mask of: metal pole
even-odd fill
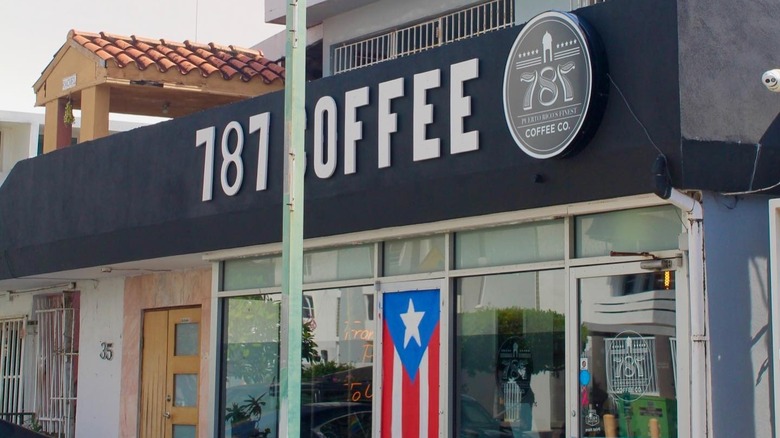
[[[301,397],[302,294],[303,260],[304,178],[305,105],[306,0],[289,0],[286,19],[287,39],[285,65],[285,157],[283,207],[283,255],[281,348],[280,373],[280,437],[300,437]]]

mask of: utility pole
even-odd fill
[[[286,19],[287,38],[285,64],[285,123],[284,142],[285,152],[283,206],[283,259],[280,382],[280,436],[295,438],[300,437],[301,399],[301,374],[303,250],[305,137],[306,41],[306,0],[288,0]]]

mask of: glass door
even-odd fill
[[[687,339],[687,297],[684,270],[678,268],[680,259],[671,259],[665,262],[660,260],[578,268],[572,268],[570,279],[570,306],[573,323],[569,327],[569,353],[571,370],[568,383],[571,412],[570,428],[573,437],[631,438],[635,437],[674,438],[688,434],[678,432],[678,424],[685,424],[677,412],[686,390],[677,384],[689,381],[679,370],[686,369],[687,357],[678,353],[686,349],[684,342],[678,347],[678,339]]]
[[[429,437],[450,436],[443,415],[447,407],[446,390],[442,391],[449,381],[447,355],[442,336],[448,333],[448,320],[445,308],[447,293],[443,280],[428,280],[402,283],[382,283],[377,305],[379,334],[377,338],[378,344],[374,351],[375,368],[374,380],[379,388],[379,397],[374,398],[374,436],[389,437]]]

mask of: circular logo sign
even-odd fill
[[[503,90],[505,115],[508,126],[518,146],[530,156],[541,159],[551,158],[572,151],[578,135],[582,130],[591,103],[594,71],[588,40],[576,17],[566,13],[550,11],[538,15],[526,24],[514,42],[505,69]]]

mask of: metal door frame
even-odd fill
[[[566,424],[569,438],[580,438],[579,420],[580,416],[579,397],[579,338],[580,334],[579,297],[579,279],[642,273],[647,273],[653,270],[640,268],[641,261],[619,263],[568,268],[568,278],[566,297],[566,333],[567,351],[566,396],[568,413]],[[687,268],[684,264],[684,259],[680,256],[672,259],[675,274],[676,326],[676,338],[684,341],[677,343],[676,365],[677,379],[677,421],[679,438],[690,438],[690,431],[684,426],[690,424],[690,346],[686,340],[690,339],[688,277]]]

